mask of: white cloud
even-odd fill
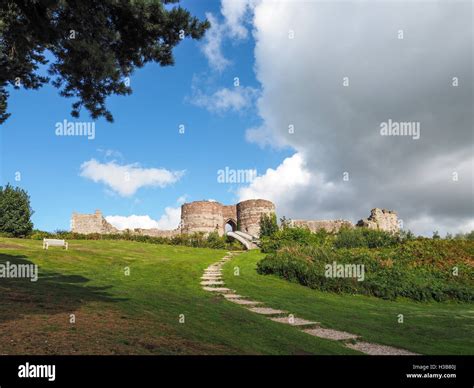
[[[275,169],[269,169],[262,175],[256,177],[250,185],[239,189],[237,193],[240,201],[256,198],[263,198],[279,203],[279,211],[284,211],[285,202],[291,201],[292,193],[302,187],[306,187],[310,184],[311,178],[311,174],[305,167],[303,158],[299,153],[287,158]]]
[[[225,31],[225,27],[219,23],[212,13],[206,13],[206,17],[211,24],[211,26],[207,32],[206,32],[204,44],[200,47],[207,58],[211,67],[219,71],[223,71],[231,62],[223,56],[222,49],[222,41],[224,37]]]
[[[221,12],[224,17],[229,36],[235,38],[240,39],[244,39],[248,36],[248,31],[244,24],[245,22],[245,16],[249,13],[247,12],[253,8],[258,1],[252,0],[222,0],[221,7]]]
[[[222,71],[231,64],[231,60],[226,59],[222,51],[222,45],[225,39],[230,38],[238,40],[242,40],[248,37],[248,31],[245,25],[246,17],[260,0],[222,0],[221,7],[221,13],[223,17],[222,23],[211,13],[206,13],[206,17],[211,24],[211,28],[207,31],[202,49],[203,52],[207,58],[211,67],[219,72]]]
[[[141,229],[149,229],[172,230],[177,228],[181,220],[181,204],[185,202],[187,196],[182,196],[177,199],[176,203],[180,206],[174,207],[170,206],[165,208],[164,214],[157,220],[152,219],[149,215],[141,215],[119,216],[118,215],[105,217],[108,222],[119,230],[132,229],[140,228]]]
[[[153,187],[165,187],[178,181],[184,173],[184,171],[170,171],[163,168],[143,168],[136,164],[120,165],[115,162],[101,163],[93,159],[83,163],[80,168],[80,176],[91,180],[95,182],[100,182],[104,184],[114,192],[125,197],[129,197],[135,194],[138,189],[148,186]]]
[[[145,216],[134,215],[128,216],[120,216],[116,215],[114,216],[109,216],[105,217],[106,221],[115,227],[120,230],[141,228],[145,229],[158,228],[158,223],[147,215]]]
[[[180,206],[178,207],[167,207],[165,208],[165,212],[160,218],[157,222],[157,228],[165,230],[177,228],[180,222],[181,218],[181,208]]]
[[[194,88],[194,94],[190,101],[195,105],[204,108],[215,113],[222,113],[226,111],[232,111],[237,112],[251,107],[257,96],[257,90],[251,87],[238,86],[232,89],[224,88],[218,90],[210,95],[203,94],[199,89]]]
[[[473,192],[472,111],[472,22],[468,3],[430,2],[278,2],[263,0],[254,7],[253,32],[255,40],[255,70],[262,89],[257,105],[262,122],[261,126],[247,130],[247,139],[260,144],[294,149],[296,154],[239,192],[241,198],[256,196],[273,199],[276,203],[279,214],[294,218],[322,219],[327,218],[346,218],[354,221],[367,216],[372,207],[395,209],[408,227],[419,233],[431,234],[433,230],[457,232],[474,224]],[[421,136],[418,141],[407,137],[381,137],[378,124],[390,118],[400,121],[417,121],[421,123]],[[456,89],[451,84],[454,75],[462,82]],[[343,77],[349,77],[349,87],[343,87]],[[404,30],[404,39],[398,39],[398,30]],[[349,181],[343,181],[343,172],[349,172]],[[459,181],[453,181],[452,173],[459,173]],[[288,124],[294,125],[294,134],[288,131]],[[289,30],[294,30],[294,39],[289,39]]]

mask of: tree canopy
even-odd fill
[[[82,106],[89,111],[93,119],[102,117],[111,122],[114,118],[106,106],[106,98],[112,94],[125,95],[133,92],[126,80],[134,70],[149,62],[156,62],[163,66],[172,65],[174,61],[172,53],[173,48],[185,37],[200,39],[210,25],[208,21],[201,21],[184,8],[171,5],[179,0],[9,0],[2,0],[0,4],[0,125],[8,118],[7,106],[9,84],[15,88],[36,89],[49,82],[59,89],[61,96],[74,98],[71,115],[78,118]],[[41,66],[46,66],[47,73],[39,71]]]

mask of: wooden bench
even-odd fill
[[[67,251],[68,249],[68,244],[65,240],[53,239],[48,239],[44,238],[43,241],[43,249],[48,249],[50,245],[51,246],[59,246],[64,247]]]

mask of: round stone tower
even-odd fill
[[[239,230],[254,236],[258,237],[260,233],[260,219],[263,214],[268,214],[275,213],[275,205],[271,202],[267,200],[259,199],[254,199],[250,200],[243,201],[237,204],[237,221]]]
[[[224,232],[223,205],[217,202],[205,201],[197,201],[183,204],[181,208],[181,233],[190,234],[197,232],[204,232],[206,234],[217,231],[221,236]]]

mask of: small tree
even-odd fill
[[[32,232],[33,226],[31,219],[33,212],[30,205],[30,198],[27,192],[19,187],[15,188],[8,184],[4,187],[0,187],[0,232],[6,233],[18,237],[26,236]]]
[[[279,230],[277,220],[275,213],[270,213],[272,214],[265,214],[261,215],[260,222],[260,237],[268,236],[268,237],[273,235]]]
[[[290,227],[291,223],[291,219],[289,219],[284,216],[281,218],[280,219],[280,224],[282,229],[285,229]]]

